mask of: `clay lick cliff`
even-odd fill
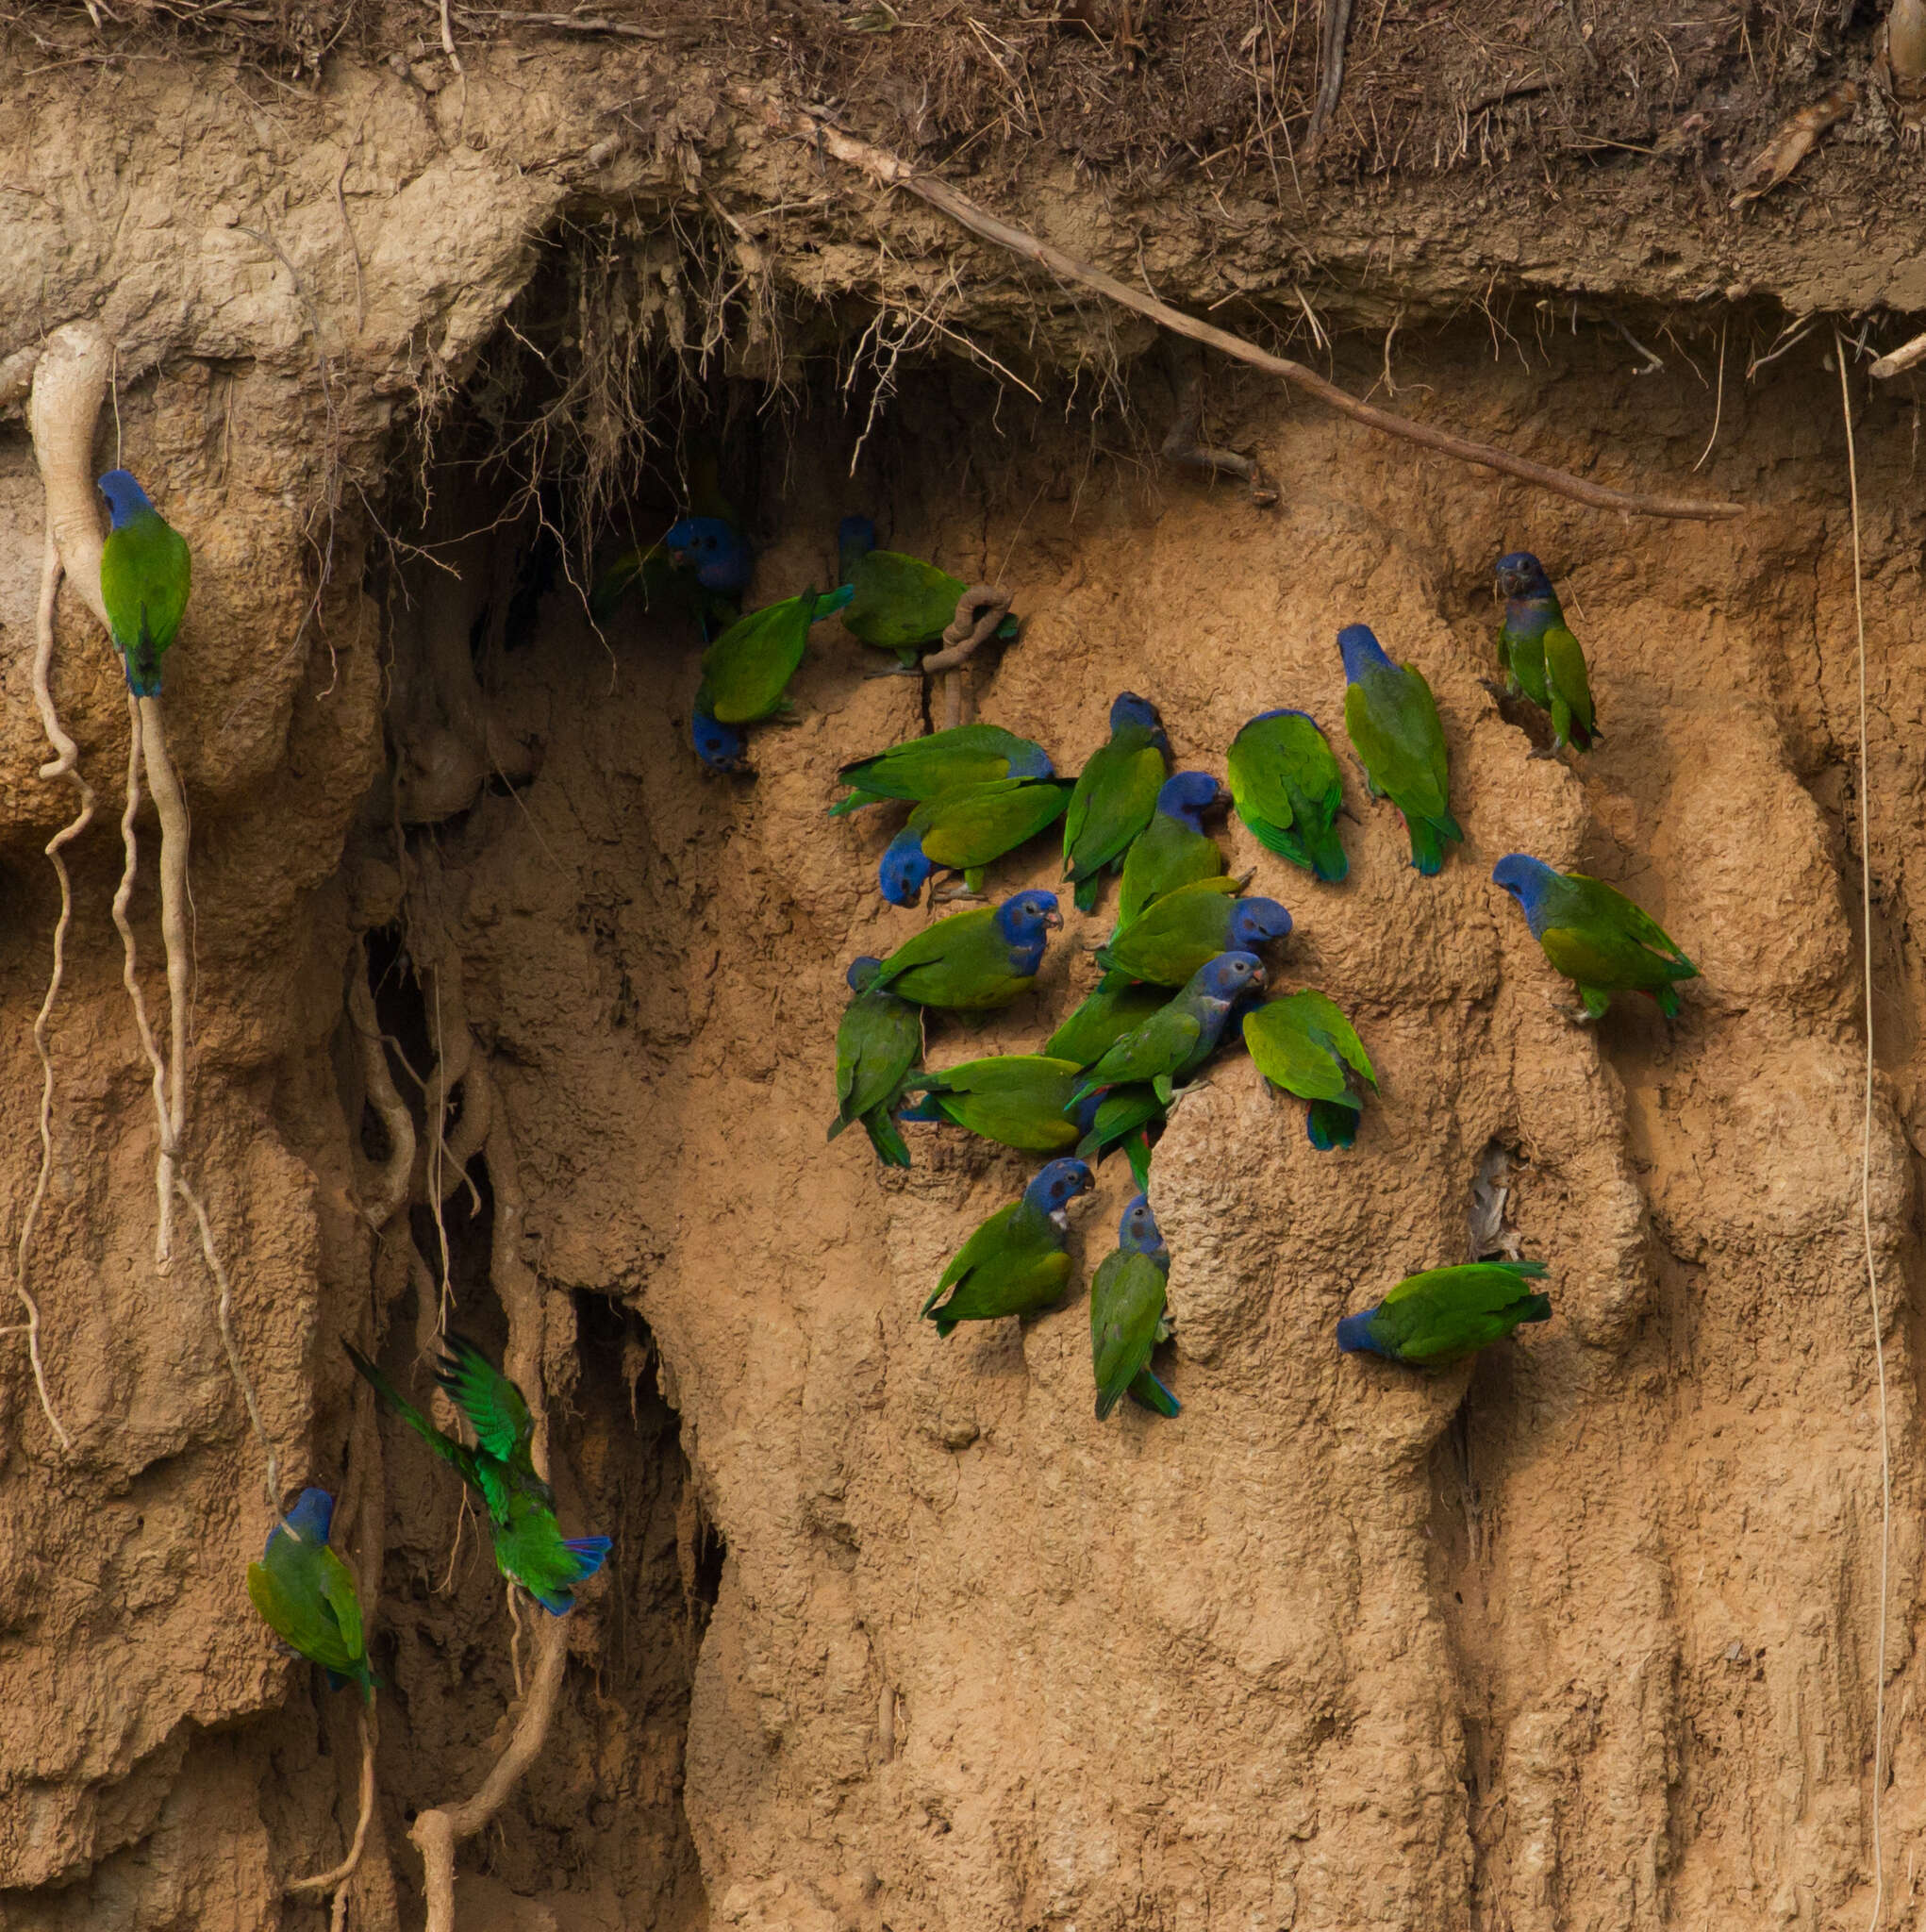
[[[42,5],[0,8],[0,1035],[7,1331],[0,1339],[0,1924],[39,1928],[1132,1928],[1911,1926],[1923,1903],[1917,1286],[1926,978],[1912,914],[1926,728],[1914,341],[1922,311],[1912,17],[1777,4],[1688,20],[1623,0],[1547,9],[1016,7],[510,14],[448,8]],[[1071,1220],[1071,1291],[1053,1312],[936,1333],[917,1313],[959,1243],[1038,1163],[946,1125],[906,1124],[907,1170],[829,1126],[845,967],[919,928],[875,890],[894,808],[829,817],[838,766],[970,710],[1083,768],[1121,690],[1155,698],[1177,765],[1217,771],[1244,721],[1280,704],[1316,714],[1344,758],[1346,882],[1316,884],[1228,821],[1225,859],[1294,915],[1272,978],[1331,994],[1376,1069],[1354,1146],[1327,1153],[1236,1050],[1173,1112],[1150,1171],[1175,1335],[1157,1360],[1183,1413],[1092,1415],[1087,1291],[1133,1185],[1114,1158]],[[597,575],[687,506],[703,445],[757,545],[754,606],[834,583],[840,517],[1009,600],[1022,629],[937,677],[893,676],[833,618],[814,628],[786,723],[751,728],[753,779],[705,775],[689,742],[701,646],[638,598],[593,615]],[[506,1366],[566,1530],[613,1544],[566,1618],[507,1596],[461,1482],[375,1404],[342,1339],[451,1428],[426,1363],[446,1328]],[[1619,885],[1700,967],[1676,1022],[1626,999],[1586,1026],[1490,869],[1514,849]],[[1428,879],[1347,757],[1337,626],[1361,620],[1432,686],[1464,844]],[[1553,1319],[1432,1375],[1339,1355],[1334,1326],[1409,1273],[1511,1249],[1547,1262]],[[244,1587],[281,1509],[326,1489],[381,1685],[371,1708],[274,1642]],[[158,696],[133,700],[102,625],[97,475],[130,469],[192,548],[193,592]],[[1603,738],[1573,755],[1496,685],[1494,559],[1543,557],[1588,655]],[[929,1064],[1036,1047],[1095,983],[1111,906],[1071,912],[1029,994],[977,1022],[932,1017]],[[1049,837],[993,868],[992,892],[1061,886]]]

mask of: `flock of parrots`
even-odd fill
[[[1265,848],[1328,885],[1346,878],[1340,768],[1324,732],[1302,710],[1269,708],[1245,724],[1226,752],[1228,792],[1210,773],[1169,771],[1170,748],[1155,707],[1127,691],[1111,705],[1109,739],[1070,782],[1038,744],[993,724],[971,724],[908,741],[843,766],[834,815],[905,802],[911,809],[878,867],[883,896],[910,908],[941,874],[961,876],[947,895],[978,897],[987,867],[1061,821],[1064,879],[1086,913],[1116,877],[1117,924],[1096,957],[1104,977],[1035,1055],[1001,1055],[922,1071],[925,1011],[1006,1008],[1031,988],[1060,916],[1056,893],[1036,888],[935,921],[886,957],[855,959],[837,1039],[835,1137],[860,1123],[884,1164],[909,1165],[900,1121],[944,1122],[1047,1160],[1020,1197],[987,1219],[956,1251],[921,1310],[945,1337],[960,1323],[1032,1314],[1058,1301],[1070,1284],[1067,1204],[1093,1185],[1091,1163],[1122,1147],[1138,1187],[1091,1287],[1090,1315],[1096,1416],[1106,1419],[1124,1396],[1167,1418],[1181,1407],[1151,1365],[1168,1334],[1169,1254],[1146,1197],[1151,1150],[1171,1108],[1237,1020],[1249,1055],[1269,1082],[1306,1103],[1308,1138],[1320,1151],[1352,1146],[1374,1073],[1363,1042],[1333,1000],[1308,987],[1268,1001],[1262,950],[1287,937],[1293,921],[1277,900],[1244,895],[1203,818],[1226,803]],[[838,586],[739,612],[755,558],[708,467],[689,508],[659,542],[628,553],[596,582],[589,603],[597,622],[638,591],[649,610],[692,617],[706,643],[691,728],[697,758],[713,772],[747,770],[746,726],[782,712],[814,625],[832,615],[910,674],[953,619],[965,585],[930,563],[879,547],[868,518],[845,518],[838,533]],[[475,1440],[446,1435],[349,1343],[353,1366],[475,1493],[490,1524],[498,1569],[551,1614],[564,1615],[609,1553],[608,1538],[565,1539],[532,1456],[532,1420],[522,1391],[472,1343],[451,1332],[434,1373]],[[1574,982],[1588,1017],[1602,1017],[1614,992],[1644,992],[1670,1018],[1695,967],[1655,922],[1609,885],[1514,852],[1494,868],[1553,968]],[[1463,834],[1450,808],[1447,749],[1433,695],[1420,671],[1389,658],[1367,626],[1340,630],[1346,731],[1373,799],[1388,799],[1405,820],[1414,868],[1434,876]],[[1424,1369],[1457,1361],[1551,1312],[1540,1260],[1505,1260],[1428,1269],[1337,1324],[1338,1347]],[[311,1487],[275,1524],[246,1579],[249,1597],[283,1642],[374,1697],[354,1577],[329,1541],[334,1499]],[[112,517],[101,564],[101,591],[130,691],[154,696],[190,588],[190,551],[125,470],[99,481]],[[1585,655],[1536,558],[1514,552],[1495,569],[1504,612],[1497,650],[1509,690],[1550,714],[1553,754],[1599,736]]]

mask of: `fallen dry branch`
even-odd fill
[[[1735,210],[1772,192],[1790,176],[1826,131],[1848,115],[1858,103],[1861,94],[1857,83],[1849,79],[1789,117],[1739,176],[1740,186],[1728,204]]]
[[[1594,508],[1674,520],[1716,521],[1741,515],[1743,505],[1659,497],[1616,491],[1488,444],[1479,443],[1367,404],[1296,361],[1269,353],[1222,329],[1198,320],[990,214],[942,180],[918,172],[900,158],[803,110],[787,107],[747,83],[730,84],[727,97],[777,132],[804,140],[885,186],[905,189],[980,237],[1088,288],[1176,333],[1272,375],[1322,400],[1329,408],[1374,430],[1412,441],[1454,459],[1486,467]]]

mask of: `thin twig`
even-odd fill
[[[1715,445],[1722,416],[1723,378],[1727,338],[1727,322],[1722,319],[1718,357],[1715,418],[1705,449],[1692,468],[1695,475],[1709,458]]]
[[[772,130],[797,137],[886,186],[904,188],[984,239],[1098,292],[1171,330],[1292,383],[1355,422],[1461,460],[1497,471],[1595,508],[1671,519],[1715,521],[1743,514],[1742,504],[1655,497],[1612,490],[1494,446],[1482,444],[1370,406],[1297,361],[1270,354],[1220,328],[1198,320],[990,214],[942,180],[918,172],[902,159],[805,111],[785,106],[746,83],[731,83],[726,90],[728,99],[760,118]]]

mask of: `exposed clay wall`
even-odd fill
[[[464,1856],[463,1924],[561,1927],[1687,1926],[1864,1924],[1878,1573],[1879,1436],[1861,1261],[1855,645],[1836,384],[1813,341],[1747,387],[1729,372],[1706,492],[1744,498],[1732,526],[1626,525],[1427,460],[1237,389],[1220,399],[1280,475],[1275,512],[1153,475],[1109,417],[1028,414],[977,376],[910,371],[851,479],[859,424],[820,407],[765,433],[758,595],[822,581],[841,508],[886,504],[902,545],[1020,592],[1023,643],[982,681],[982,713],[1045,740],[1074,769],[1132,686],[1161,704],[1180,758],[1210,764],[1254,711],[1293,702],[1334,723],[1342,688],[1331,638],[1365,616],[1433,679],[1448,726],[1467,848],[1437,881],[1354,787],[1352,883],[1311,890],[1228,834],[1299,921],[1282,975],[1329,990],[1355,1016],[1384,1076],[1355,1152],[1315,1155],[1286,1108],[1233,1059],[1179,1110],[1156,1158],[1153,1194],[1173,1255],[1180,1421],[1097,1424],[1083,1300],[940,1344],[914,1312],[945,1255],[1025,1171],[1016,1158],[916,1131],[916,1168],[883,1179],[854,1137],[824,1146],[840,967],[909,928],[871,890],[883,827],[823,819],[840,760],[919,727],[915,687],[871,680],[832,625],[794,688],[801,722],[756,737],[753,786],[704,783],[680,735],[696,668],[685,645],[632,616],[597,640],[564,585],[511,649],[503,562],[534,538],[526,516],[448,574],[382,544],[412,498],[382,466],[400,460],[393,399],[445,379],[457,391],[564,214],[634,74],[477,72],[463,106],[348,69],[320,105],[250,105],[208,69],[135,67],[107,117],[72,78],[34,81],[2,174],[39,185],[1,263],[0,314],[98,315],[123,346],[120,445],[196,546],[196,601],[169,680],[168,728],[196,813],[193,1159],[237,1277],[237,1325],[289,1481],[311,1475],[362,1500],[352,1539],[379,1554],[382,1816],[350,1923],[419,1924],[419,1866],[404,1837],[416,1810],[471,1788],[493,1756],[515,1687],[501,1598],[447,1485],[405,1439],[370,1429],[335,1338],[381,1323],[398,1372],[440,1272],[425,1209],[376,1229],[358,1211],[381,1179],[348,990],[365,975],[379,1025],[458,1090],[453,1138],[487,1105],[505,1131],[536,1272],[564,1510],[619,1539],[609,1582],[570,1623],[571,1672],[549,1749],[498,1827]],[[267,1520],[257,1461],[192,1257],[152,1266],[152,1113],[106,909],[118,872],[119,676],[76,601],[63,601],[56,691],[100,795],[54,1041],[59,1077],[52,1187],[31,1280],[62,1419],[77,1439],[63,1458],[8,1338],[0,1540],[0,1912],[9,1925],[316,1926],[283,1881],[338,1857],[354,1796],[353,1715],[278,1657],[240,1591]],[[1866,404],[1861,455],[1882,1074],[1871,1131],[1895,1473],[1884,1802],[1888,1923],[1908,1924],[1918,1840],[1916,1275],[1918,975],[1910,927],[1922,669],[1910,415],[1904,399]],[[1484,324],[1399,336],[1399,403],[1613,478],[1682,483],[1715,408],[1678,363],[1635,379],[1594,333],[1492,356]],[[0,439],[0,943],[8,1147],[0,1174],[10,1238],[33,1184],[39,1087],[31,1030],[56,905],[40,849],[70,807],[35,774],[44,755],[27,677],[42,505],[24,433]],[[1422,1383],[1337,1357],[1337,1314],[1419,1265],[1461,1258],[1474,1175],[1496,1141],[1518,1156],[1511,1218],[1552,1267],[1558,1314],[1475,1368]],[[1704,971],[1685,1017],[1578,1029],[1508,904],[1486,882],[1491,859],[1519,846],[1627,883]],[[1492,558],[1522,542],[1558,570],[1595,663],[1605,742],[1578,769],[1530,759],[1483,687]],[[723,207],[781,200],[790,163],[751,142],[687,132],[625,166],[639,221],[704,152]],[[447,1201],[461,1320],[492,1346],[506,1171],[494,1147]],[[947,237],[905,220],[905,270],[877,264],[840,213],[814,257],[782,253],[784,301],[938,275]],[[1094,974],[1069,933],[1035,998],[982,1028],[933,1028],[932,1060],[1031,1041]],[[442,473],[435,541],[482,523],[486,484]],[[1078,1220],[1093,1267],[1122,1203],[1120,1174]],[[959,285],[988,326],[1021,291],[989,276]],[[1340,345],[1368,388],[1379,337]]]

